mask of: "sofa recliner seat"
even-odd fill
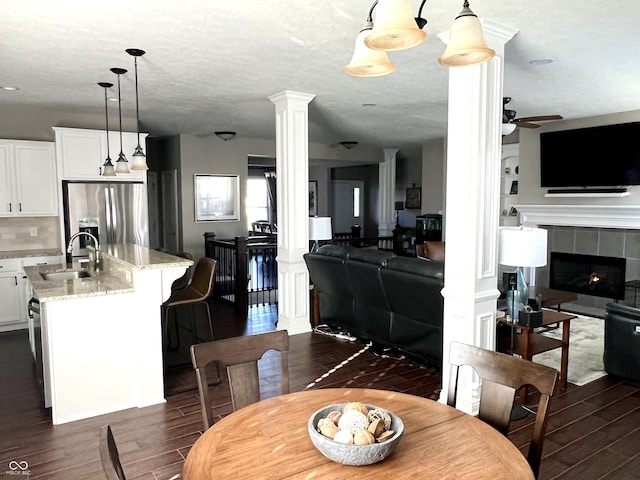
[[[440,368],[442,361],[442,334],[444,301],[441,292],[444,286],[444,263],[414,258],[397,256],[390,252],[334,245],[325,245],[316,252],[304,254],[304,258],[319,299],[320,322],[338,330],[346,331],[366,342],[371,342],[374,348],[392,349],[428,366]]]

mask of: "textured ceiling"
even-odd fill
[[[0,0],[0,85],[19,86],[19,92],[0,91],[0,107],[4,111],[14,103],[85,113],[103,112],[103,92],[95,83],[116,80],[109,67],[125,67],[131,71],[121,79],[124,115],[135,115],[133,60],[124,50],[137,47],[148,52],[139,61],[140,117],[143,129],[154,135],[190,134],[205,135],[217,130],[235,130],[242,137],[273,138],[275,134],[274,107],[267,97],[285,89],[317,95],[310,105],[310,141],[328,144],[349,140],[379,146],[412,146],[446,134],[448,70],[436,62],[445,47],[436,35],[449,29],[463,1],[429,0],[422,13],[428,20],[426,42],[413,49],[389,53],[397,71],[380,78],[354,78],[343,72],[351,57],[356,37],[370,8],[371,0],[334,0],[312,1],[270,0],[257,1],[189,0],[113,0],[107,4],[83,0]],[[506,46],[504,94],[513,98],[510,106],[520,116],[559,114],[568,119],[640,109],[640,2],[629,0],[610,2],[587,0],[540,0],[534,1],[474,0],[470,6],[478,16],[520,30]],[[554,63],[533,67],[528,60],[552,57]],[[412,0],[416,13],[420,1]]]

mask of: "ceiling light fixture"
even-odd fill
[[[127,73],[127,70],[122,68],[111,68],[110,70],[117,75],[118,87],[118,96],[119,118],[120,149],[121,148],[118,158],[116,162],[116,173],[126,174],[130,173],[126,157],[123,152],[122,131],[121,99],[121,90],[120,75]]]
[[[99,82],[98,85],[104,88],[105,106],[105,115],[106,131],[107,157],[103,165],[102,176],[114,176],[116,175],[114,167],[110,157],[109,144],[109,133],[108,110],[108,100],[107,89],[112,87],[114,85],[108,82]]]
[[[356,141],[343,141],[339,143],[345,148],[345,149],[350,150],[357,146],[358,142]]]
[[[125,50],[128,54],[134,57],[135,85],[136,111],[137,145],[132,156],[132,161],[131,170],[148,170],[148,166],[145,154],[140,144],[139,106],[137,58],[147,53],[143,50],[131,48]]]
[[[469,2],[465,0],[462,11],[456,18],[452,27],[447,48],[443,54],[438,60],[440,64],[451,67],[472,65],[482,63],[491,60],[495,55],[495,51],[489,48],[484,40],[482,26],[479,20],[469,7]]]
[[[426,0],[422,0],[417,17],[413,17],[410,0],[375,0],[370,8],[365,25],[357,37],[353,56],[350,63],[345,68],[346,72],[353,76],[370,77],[385,75],[394,71],[395,67],[384,52],[407,49],[422,43],[427,37],[427,33],[422,30],[427,24],[427,20],[421,16]],[[495,56],[495,52],[487,46],[484,40],[481,24],[476,15],[470,10],[468,1],[465,0],[461,11],[454,21],[451,31],[447,48],[438,61],[446,67],[471,65],[487,61]],[[376,9],[375,22],[373,13]]]
[[[224,140],[225,142],[235,137],[236,136],[236,132],[230,131],[217,131],[216,130],[215,135]]]
[[[7,91],[18,91],[20,90],[19,87],[11,86],[0,86],[0,89]]]

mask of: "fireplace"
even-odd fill
[[[550,252],[550,267],[549,288],[582,294],[620,300],[624,300],[625,294],[626,259],[624,258],[568,253]]]

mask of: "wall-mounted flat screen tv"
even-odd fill
[[[640,122],[627,123],[570,130],[540,133],[541,187],[607,187],[640,185]]]

